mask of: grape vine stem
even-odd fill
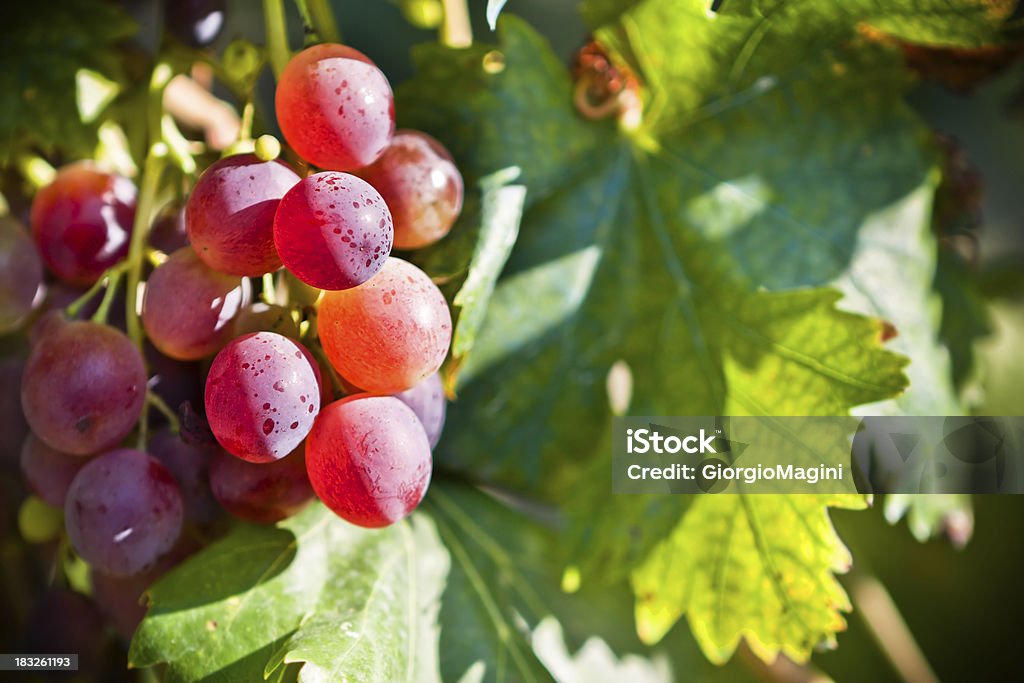
[[[279,77],[290,59],[287,36],[285,13],[282,0],[264,0],[263,4],[264,10],[266,41],[272,67],[275,77]]]
[[[465,48],[472,45],[473,36],[467,0],[443,0],[444,20],[441,29],[441,42],[447,46],[457,48]]]

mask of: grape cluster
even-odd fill
[[[195,548],[182,549],[184,527],[215,528],[224,511],[251,523],[274,523],[294,514],[316,497],[356,526],[383,527],[410,515],[425,495],[445,417],[445,400],[439,370],[451,343],[452,321],[445,297],[425,272],[390,252],[430,245],[448,234],[461,209],[464,183],[447,150],[423,132],[394,130],[393,96],[387,78],[367,57],[348,47],[327,44],[309,48],[294,57],[280,76],[275,103],[282,134],[295,154],[292,165],[264,153],[235,153],[208,166],[183,200],[173,200],[154,215],[137,222],[134,183],[85,161],[66,166],[33,198],[30,232],[13,219],[0,219],[0,334],[22,329],[30,343],[28,357],[0,363],[1,385],[20,386],[20,400],[0,394],[0,406],[25,421],[10,432],[20,444],[20,466],[36,507],[61,509],[69,545],[93,567],[94,598],[120,629],[129,633],[141,616],[131,598]],[[125,294],[123,282],[134,266],[144,279],[137,297]],[[134,230],[146,230],[146,265],[135,261]]]

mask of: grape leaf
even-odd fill
[[[400,91],[398,109],[406,124],[426,129],[448,144],[468,178],[481,177],[508,165],[522,166],[528,193],[520,238],[490,301],[486,320],[459,376],[460,393],[437,457],[443,465],[488,481],[559,499],[568,490],[594,492],[572,511],[586,551],[579,561],[614,578],[642,571],[663,552],[691,553],[700,565],[720,543],[709,541],[707,551],[660,541],[669,530],[683,528],[710,503],[637,497],[611,500],[592,481],[608,470],[601,463],[610,412],[602,389],[607,369],[624,359],[634,377],[633,414],[845,414],[854,406],[893,398],[906,387],[902,360],[880,347],[881,325],[834,308],[839,295],[820,286],[841,280],[862,248],[866,225],[917,192],[927,206],[930,157],[923,148],[923,128],[902,101],[908,80],[894,51],[857,33],[864,20],[917,35],[969,42],[999,32],[986,13],[951,11],[948,23],[936,12],[917,25],[911,15],[927,3],[895,3],[891,13],[874,3],[799,5],[733,2],[710,18],[704,2],[588,3],[589,16],[617,22],[596,29],[601,43],[635,68],[645,88],[646,116],[639,129],[623,135],[607,123],[586,122],[572,114],[572,85],[543,42],[507,14],[499,26],[499,71],[489,45],[456,52],[425,47],[416,54],[420,78]],[[819,590],[791,595],[815,617],[800,629],[788,621],[776,632],[757,615],[745,612],[741,626],[766,658],[781,650],[805,658],[811,645],[832,639],[846,601],[831,575],[839,542],[818,523],[830,503],[858,504],[857,499],[808,498],[790,521],[815,530],[810,542],[832,550],[799,568]],[[646,635],[655,639],[686,610],[710,657],[725,658],[735,645],[736,623],[709,624],[703,611],[666,594],[656,606],[666,622],[645,621]],[[901,282],[914,302],[924,299],[915,274]],[[788,503],[765,498],[756,503],[776,518]],[[779,549],[744,548],[763,563]],[[739,500],[747,529],[756,521]],[[748,599],[771,601],[762,587]],[[924,244],[923,271],[933,262]]]
[[[76,97],[81,73],[89,74],[92,79],[104,78],[112,89],[121,78],[121,59],[114,47],[115,43],[130,36],[135,30],[135,24],[122,9],[111,3],[98,0],[55,0],[47,4],[45,13],[30,3],[5,3],[1,32],[4,49],[0,53],[0,96],[5,104],[0,111],[0,157],[6,157],[15,150],[35,143],[47,151],[67,150],[78,156],[91,156],[91,149],[96,143],[94,120],[84,121],[92,111],[80,111]]]
[[[275,527],[238,526],[230,534],[170,573],[151,589],[149,612],[133,639],[129,659],[133,667],[148,667],[166,661],[169,681],[255,681],[293,676],[297,664],[299,681],[363,680],[367,681],[438,680],[436,615],[449,559],[430,520],[421,515],[386,530],[367,531],[349,525],[318,504]]]
[[[814,647],[835,644],[834,634],[846,625],[838,610],[850,611],[848,597],[830,572],[848,570],[852,559],[835,532],[823,506],[863,507],[865,502],[861,496],[700,495],[673,534],[664,540],[634,573],[633,584],[638,596],[637,619],[639,632],[645,640],[657,642],[684,612],[688,614],[694,635],[711,661],[722,663],[732,655],[742,635],[759,657],[771,662],[780,651],[798,661],[805,661]]]

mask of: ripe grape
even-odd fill
[[[401,400],[413,410],[423,425],[432,450],[437,444],[443,431],[446,415],[446,401],[441,378],[439,373],[434,373],[413,387],[394,396]]]
[[[200,259],[213,269],[228,274],[253,277],[277,270],[282,265],[274,245],[273,220],[281,197],[300,180],[294,171],[281,161],[262,161],[250,153],[224,158],[209,167],[197,183],[186,204],[186,225],[190,242]]]
[[[303,159],[318,167],[340,171],[354,170],[372,163],[384,150],[394,130],[393,94],[387,78],[366,56],[354,49],[339,44],[320,44],[306,49],[293,57],[280,76],[276,93],[275,106],[278,122],[286,140]]]
[[[186,443],[176,435],[167,430],[161,430],[154,435],[148,445],[148,451],[167,468],[178,484],[184,508],[185,519],[204,525],[215,520],[220,513],[220,509],[211,492],[208,473],[211,459],[209,451]]]
[[[17,329],[33,309],[37,299],[41,299],[43,271],[39,257],[31,238],[21,225],[10,218],[0,217],[0,334]]]
[[[172,548],[181,531],[183,512],[181,495],[173,476],[158,460],[138,450],[118,449],[102,454],[86,464],[72,482],[65,504],[65,519],[70,542],[75,551],[98,570],[117,576],[126,576],[138,573],[152,567],[160,557]]]
[[[95,282],[103,272],[127,255],[135,211],[136,189],[131,181],[123,177],[99,171],[85,161],[61,168],[53,182],[41,189],[34,198],[31,213],[32,232],[44,262],[57,277],[71,284],[87,286]]]
[[[301,446],[287,456],[270,463],[258,463],[247,462],[222,451],[215,452],[211,457],[209,471],[209,484],[215,497],[225,509],[234,516],[247,521],[264,524],[274,523],[293,515],[307,505],[314,495],[307,476],[303,450]]]
[[[201,261],[193,250],[186,247],[175,252],[162,264],[155,269],[146,284],[142,308],[142,322],[149,339],[158,350],[169,357],[180,360],[196,360],[212,354],[229,341],[233,333],[232,319],[249,299],[249,280],[214,271]]]
[[[22,473],[28,488],[48,504],[57,507],[64,507],[67,492],[73,479],[88,461],[86,457],[68,454],[52,448],[30,433],[22,445],[20,461]]]
[[[371,185],[352,175],[334,172],[322,172],[306,178],[293,187],[281,201],[274,223],[274,240],[281,258],[288,270],[300,280],[316,288],[331,290],[341,290],[356,286],[370,279],[381,267],[391,251],[393,235],[392,218],[386,203]]]
[[[395,397],[358,394],[335,402],[324,408],[307,440],[306,453],[308,474],[313,487],[320,499],[339,516],[356,525],[372,528],[388,526],[410,514],[423,498],[430,480],[432,465],[430,446],[422,425],[412,410]]]
[[[391,211],[394,222],[394,247],[400,249],[415,249],[434,243],[447,235],[461,210],[464,190],[462,177],[448,152],[437,140],[421,131],[397,131],[391,142],[378,160],[357,173],[378,190]]]
[[[201,48],[209,45],[214,42],[221,31],[225,22],[226,0],[171,0],[164,4],[166,28],[180,41],[192,47]]]
[[[46,334],[32,349],[26,365],[21,384],[23,410],[31,430],[52,448],[72,454],[81,455],[98,452],[116,445],[129,433],[140,417],[145,399],[146,375],[142,357],[137,349],[124,334],[110,327],[96,323],[75,321],[49,324]]]
[[[0,468],[8,466],[13,469],[20,455],[22,444],[29,432],[22,408],[20,388],[25,362],[21,357],[8,357],[0,359]]]
[[[323,348],[333,366],[346,380],[372,393],[389,394],[409,389],[438,370],[449,349],[452,327],[450,313],[443,295],[426,274],[414,265],[396,258],[389,258],[377,276],[359,287],[325,294],[319,309],[318,329]]]
[[[299,343],[272,332],[259,332],[236,338],[216,356],[208,374],[205,393],[205,404],[210,427],[218,442],[233,455],[248,461],[264,463],[279,459],[293,451],[307,435],[320,408],[319,386],[307,352]]]

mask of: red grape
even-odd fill
[[[145,400],[146,376],[143,360],[138,350],[124,334],[110,327],[95,322],[73,322],[48,324],[45,336],[35,345],[29,356],[22,379],[22,404],[27,421],[33,432],[51,447],[64,452],[81,455],[98,452],[116,445],[130,432],[140,417]]]
[[[313,487],[320,499],[339,516],[356,525],[372,528],[388,526],[410,514],[423,498],[430,480],[432,465],[430,447],[422,425],[412,410],[395,397],[358,394],[335,402],[324,408],[310,433],[306,448],[308,474]]]
[[[389,141],[394,130],[393,94],[387,78],[366,56],[354,49],[339,44],[320,44],[306,49],[293,57],[279,77],[275,105],[278,122],[286,140],[303,159],[318,167],[341,171],[353,170],[370,164],[380,156]]]
[[[394,396],[401,400],[413,410],[423,425],[432,449],[436,446],[442,433],[446,417],[446,401],[441,378],[439,373],[434,373],[413,387]]]
[[[186,225],[189,239],[198,256],[214,270],[238,276],[258,276],[277,270],[282,264],[274,248],[273,221],[281,197],[300,180],[294,171],[281,161],[262,161],[251,153],[227,157],[213,164],[205,171],[193,190],[186,205]]]
[[[34,435],[30,434],[25,440],[22,446],[20,462],[23,476],[28,487],[40,498],[48,504],[55,507],[63,507],[68,489],[77,472],[88,462],[87,458],[58,451],[48,446]]]
[[[181,531],[183,512],[182,498],[173,476],[159,461],[143,452],[130,449],[117,449],[99,456],[87,463],[73,480],[65,504],[65,519],[70,542],[75,551],[98,570],[117,576],[133,575],[152,567],[158,559],[173,547]]]
[[[359,287],[325,294],[319,309],[318,329],[323,348],[333,366],[346,380],[372,393],[389,394],[409,389],[438,370],[449,349],[452,327],[450,313],[443,295],[426,274],[414,265],[396,258],[389,258],[379,274]]]
[[[222,451],[215,452],[211,458],[209,470],[209,484],[215,497],[225,509],[234,516],[247,521],[264,524],[274,523],[293,515],[306,506],[314,495],[307,476],[303,450],[301,446],[287,456],[271,463],[257,463],[247,462]]]
[[[293,451],[307,435],[320,407],[320,390],[306,350],[297,342],[272,332],[259,332],[236,338],[216,356],[208,374],[205,393],[205,404],[210,427],[218,442],[233,455],[248,461],[264,463],[279,459]]]
[[[153,272],[146,284],[142,309],[142,322],[149,339],[158,350],[169,357],[180,360],[196,360],[212,354],[229,341],[233,333],[232,319],[250,298],[248,280],[214,271],[201,261],[193,250],[186,247],[175,252]]]
[[[380,158],[357,174],[369,182],[383,197],[392,214],[394,222],[394,247],[400,249],[415,249],[434,243],[447,235],[461,210],[464,190],[462,178],[449,153],[438,141],[421,131],[397,131]]]
[[[300,280],[314,287],[330,290],[341,290],[356,286],[370,279],[382,266],[392,247],[393,229],[390,211],[378,192],[362,179],[345,173],[325,172],[305,178],[291,189],[281,201],[274,223],[274,240],[281,258],[288,270]]]
[[[201,370],[201,363],[174,360],[160,353],[150,344],[145,344],[144,355],[150,370],[150,375],[147,385],[149,390],[161,399],[173,411],[179,411],[182,405],[187,402],[199,409],[202,405],[203,383],[205,375]],[[149,411],[150,426],[165,420],[163,413],[154,408]]]
[[[0,334],[6,333],[19,327],[33,309],[37,299],[41,299],[43,271],[39,257],[32,239],[22,227],[12,219],[3,217],[0,221]]]
[[[39,191],[32,204],[31,219],[33,234],[44,262],[57,277],[71,284],[86,286],[96,281],[103,272],[127,255],[135,211],[136,190],[131,181],[120,176],[99,171],[85,161],[64,167],[58,173],[54,181]]]
[[[211,493],[208,474],[211,459],[209,451],[186,443],[176,435],[167,430],[162,430],[153,436],[148,445],[148,451],[165,466],[177,482],[182,498],[185,518],[201,524],[206,524],[215,520],[220,514],[220,508]]]

